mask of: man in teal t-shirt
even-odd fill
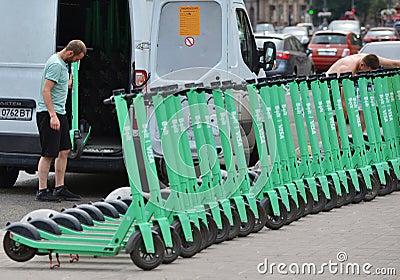
[[[80,196],[70,192],[64,184],[64,180],[68,156],[71,146],[68,121],[66,114],[65,105],[69,87],[71,87],[68,70],[68,63],[77,62],[85,56],[86,52],[86,47],[82,41],[78,40],[72,40],[64,49],[50,57],[46,63],[42,78],[37,110],[36,118],[42,150],[40,159],[38,165],[39,189],[36,195],[36,200],[41,201],[60,201],[61,199],[72,200],[79,200]],[[55,187],[53,192],[48,189],[47,182],[51,163],[54,158],[55,180]]]

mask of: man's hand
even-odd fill
[[[60,129],[60,122],[56,114],[51,116],[50,117],[50,127],[54,130],[59,131]]]

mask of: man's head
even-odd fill
[[[66,58],[66,62],[70,63],[78,61],[82,59],[86,54],[86,47],[84,43],[80,40],[71,40],[65,48]]]
[[[378,69],[380,65],[379,60],[379,58],[374,54],[369,54],[362,58],[359,68],[359,71],[369,71],[373,70]]]

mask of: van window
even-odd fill
[[[242,57],[246,65],[254,72],[254,67],[257,63],[255,53],[256,47],[255,42],[249,22],[246,13],[243,9],[237,9],[236,14],[238,26],[240,45]]]
[[[184,4],[177,2],[169,2],[162,7],[160,18],[157,43],[157,63],[156,68],[158,76],[162,77],[167,74],[183,69],[195,67],[203,67],[212,68],[220,62],[222,55],[222,11],[220,5],[216,2],[206,1],[191,1]],[[196,11],[200,18],[200,31],[198,34],[197,23],[191,25],[190,18],[180,18],[180,14],[188,7],[192,7]]]
[[[1,1],[0,17],[4,25],[0,29],[1,47],[0,58],[0,62],[23,64],[26,66],[35,67],[35,63],[42,73],[42,68],[49,57],[55,51],[55,33],[54,29],[56,24],[57,0],[42,0],[39,5],[33,1],[14,0],[12,1]]]

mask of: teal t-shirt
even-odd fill
[[[69,79],[68,66],[61,58],[58,54],[55,54],[50,57],[46,63],[43,74],[42,79],[38,101],[37,112],[48,111],[43,99],[42,92],[43,87],[45,79],[47,79],[55,82],[55,84],[51,91],[51,95],[54,108],[55,112],[62,115],[66,114],[65,105],[67,97],[68,91],[68,83]]]

